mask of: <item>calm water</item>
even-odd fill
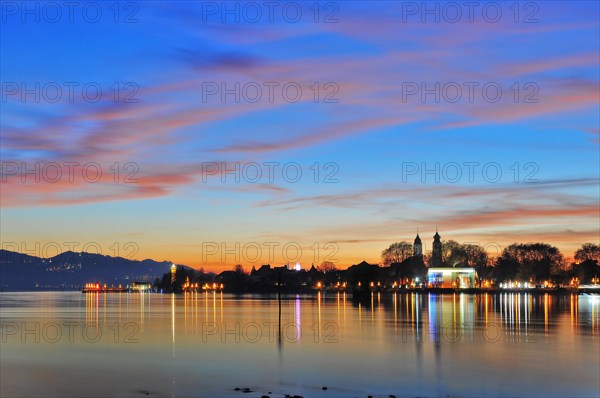
[[[84,294],[77,292],[0,293],[2,333],[0,356],[0,392],[2,396],[173,396],[238,397],[295,394],[311,397],[421,396],[432,397],[530,396],[545,397],[597,397],[600,393],[600,296],[505,294],[464,295],[376,294],[359,303],[339,293],[286,298],[281,305],[281,316],[277,300],[262,296],[236,296],[217,293],[179,295],[143,294]],[[235,387],[252,389],[253,393],[234,392]]]

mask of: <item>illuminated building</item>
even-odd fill
[[[131,285],[131,290],[133,291],[137,291],[142,292],[150,290],[152,286],[150,282],[132,282]]]
[[[442,256],[442,245],[441,238],[436,227],[436,232],[433,238],[433,246],[430,263],[427,275],[427,284],[429,287],[448,288],[476,288],[477,274],[474,268],[470,267],[449,267],[444,262]],[[417,240],[415,239],[415,253]]]
[[[176,265],[174,264],[172,264],[171,269],[171,284],[173,284],[175,283],[176,271]]]
[[[427,280],[429,287],[450,288],[473,288],[477,279],[477,274],[474,268],[468,267],[455,268],[455,267],[442,267],[432,268],[434,267],[428,269]]]

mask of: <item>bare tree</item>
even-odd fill
[[[576,251],[574,256],[576,261],[583,262],[588,260],[600,262],[600,246],[592,243],[585,243]]]
[[[442,241],[442,260],[452,266],[461,260],[456,256],[460,253],[459,249],[461,245],[457,242],[453,240],[449,240],[445,241]]]
[[[320,265],[316,267],[317,270],[321,272],[327,273],[328,272],[336,271],[337,269],[334,263],[330,261],[323,261]]]
[[[488,262],[488,256],[484,248],[478,245],[472,244],[459,244],[453,251],[451,256],[455,263],[463,263],[465,266],[477,268],[486,266]]]
[[[394,243],[384,250],[382,252],[382,261],[384,266],[388,266],[393,263],[400,263],[413,255],[413,245],[407,242],[404,241],[400,242]]]

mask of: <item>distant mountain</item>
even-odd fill
[[[164,273],[169,272],[172,263],[168,261],[159,262],[149,259],[141,261],[84,252],[79,253],[70,251],[65,252],[50,258],[42,258],[5,250],[0,250],[0,290],[38,290],[61,289],[80,289],[85,283],[94,282],[105,283],[109,285],[128,284],[134,281],[148,281],[153,282],[156,277],[161,277]]]

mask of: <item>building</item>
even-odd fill
[[[471,288],[476,287],[477,275],[474,268],[466,267],[441,267],[437,268],[429,268],[427,276],[428,287],[441,288]]]
[[[450,267],[443,261],[442,252],[442,246],[441,237],[436,228],[436,232],[433,238],[433,247],[427,277],[427,283],[428,287],[441,288],[471,288],[476,287],[477,278],[477,274],[474,268],[470,267]],[[416,246],[417,239],[414,241]]]
[[[442,247],[441,238],[436,228],[436,232],[433,238],[432,252],[430,264],[431,267],[443,267],[442,251]]]
[[[152,286],[153,285],[149,282],[143,282],[136,281],[132,282],[130,287],[132,292],[133,291],[137,291],[142,292],[151,290]]]
[[[413,250],[413,255],[416,257],[422,257],[422,242],[420,238],[418,232],[417,235],[414,241]]]

